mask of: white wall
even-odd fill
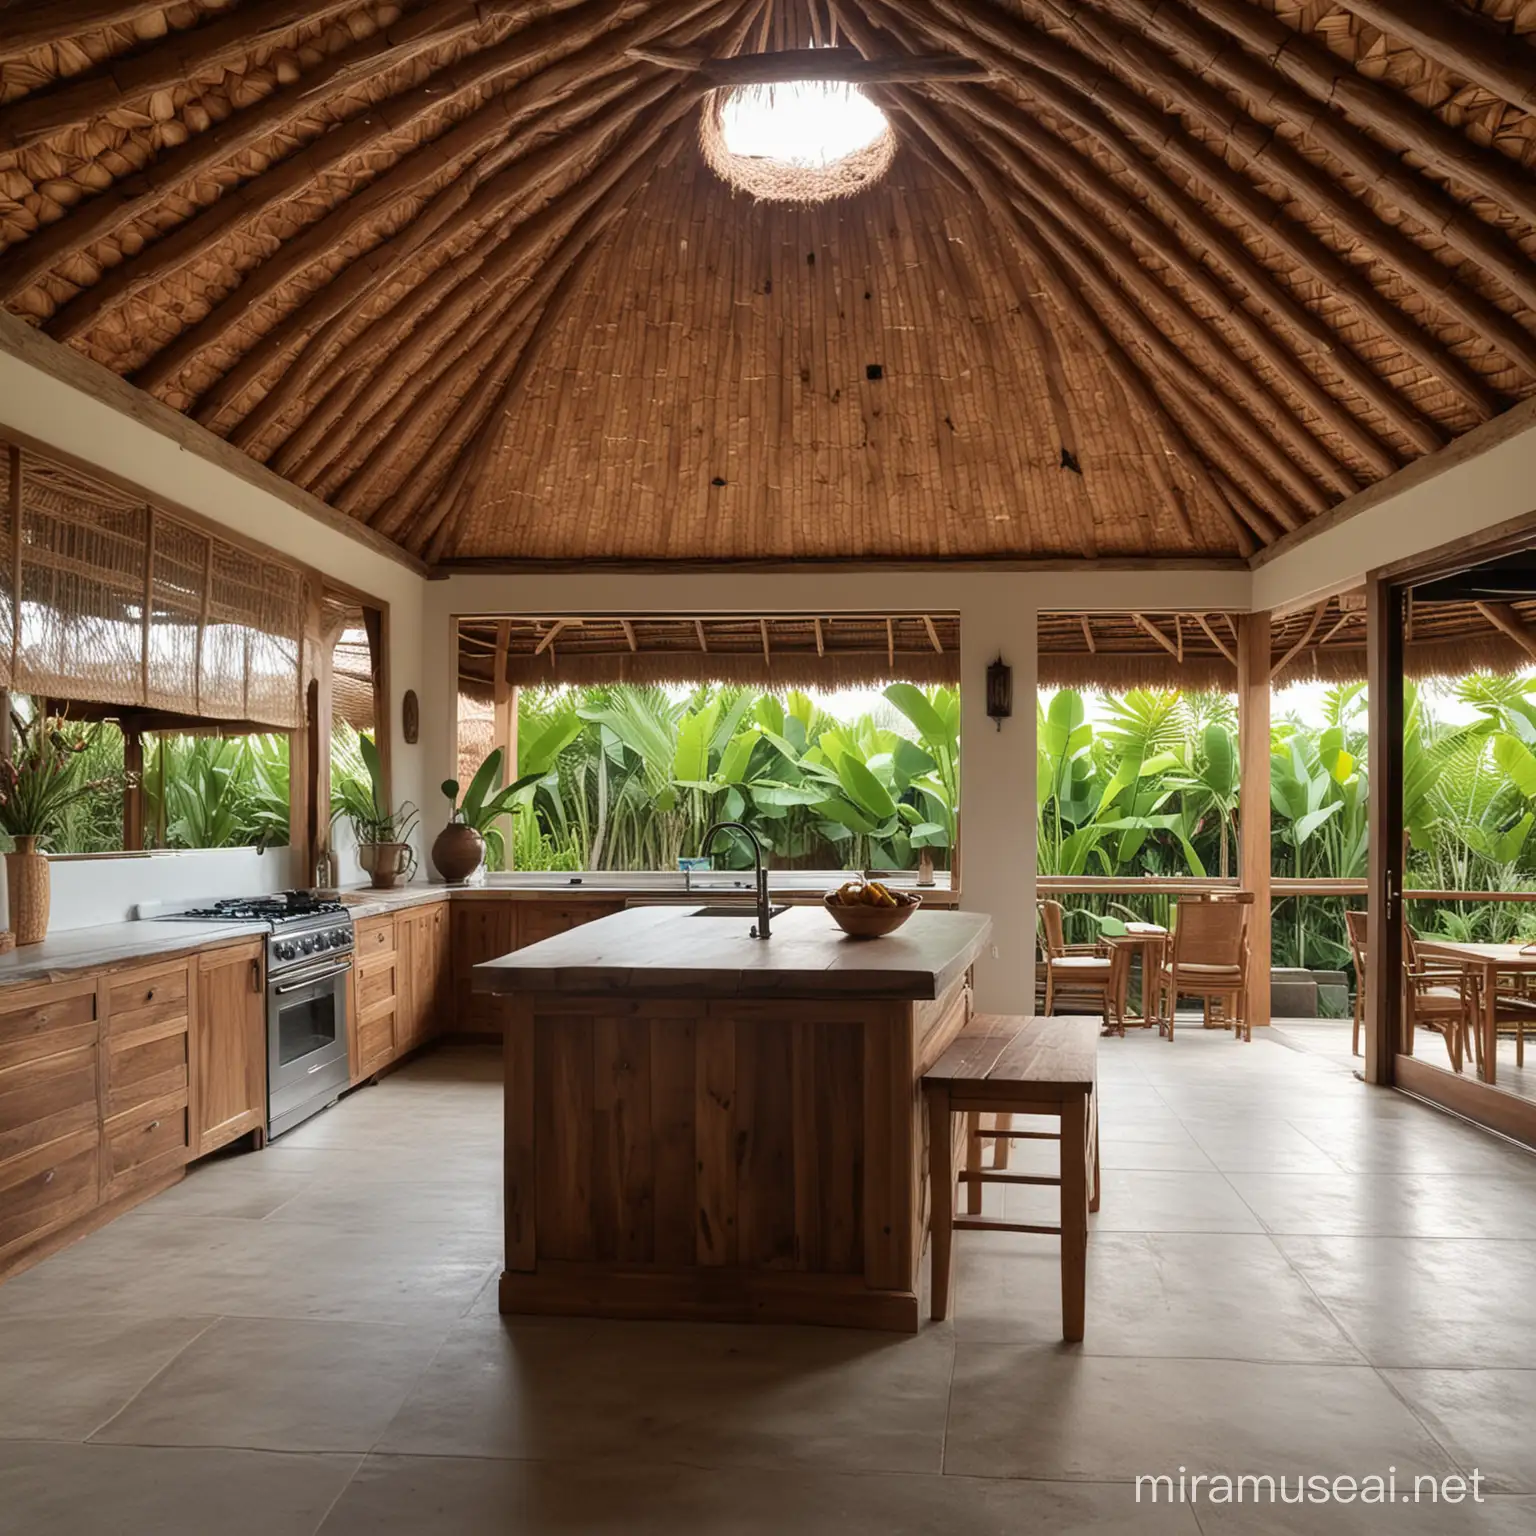
[[[603,574],[532,576],[459,575],[429,585],[425,620],[427,677],[442,683],[424,692],[423,737],[435,743],[437,772],[446,777],[454,772],[455,617],[479,613],[541,614],[781,612],[954,611],[960,616],[962,717],[962,905],[993,915],[993,953],[978,969],[978,1005],[985,1011],[1024,1012],[1032,1008],[1035,880],[1035,627],[1039,609],[1110,610],[1132,607],[1239,609],[1247,607],[1248,572],[1130,571],[891,571],[813,573]],[[1014,668],[1014,716],[997,732],[985,713],[985,668],[999,654]],[[439,824],[428,817],[428,840]]]
[[[161,903],[173,906],[231,897],[270,894],[308,881],[294,870],[289,848],[273,848],[260,855],[254,848],[161,852],[138,858],[52,860],[50,932],[129,920],[136,904]]]
[[[113,473],[143,489],[268,546],[389,605],[390,709],[394,726],[394,797],[424,806],[426,746],[406,747],[400,735],[400,701],[406,688],[423,695],[423,605],[427,582],[417,571],[315,517],[260,482],[275,479],[253,465],[239,475],[215,461],[224,446],[164,406],[39,335],[12,316],[0,315],[0,424]],[[194,900],[208,893],[199,883],[208,877],[189,863],[156,865],[153,877],[124,875],[123,879],[148,878]],[[71,911],[100,910],[71,874],[60,876],[70,885]],[[245,877],[265,879],[276,862],[269,859]],[[344,878],[359,879],[354,859]],[[293,870],[293,876],[308,883],[309,875]],[[139,860],[124,868],[142,870]]]

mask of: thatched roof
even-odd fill
[[[1236,682],[1236,627],[1230,616],[1218,613],[1042,613],[1039,617],[1039,678],[1042,686],[1067,686],[1113,692],[1135,687],[1230,691]],[[1536,599],[1496,604],[1415,601],[1411,603],[1406,642],[1406,672],[1413,677],[1461,676],[1476,671],[1510,672],[1530,667],[1536,659]],[[1277,618],[1272,627],[1272,683],[1276,688],[1303,681],[1344,682],[1366,678],[1366,616],[1362,595],[1353,592]]]
[[[20,0],[0,22],[0,301],[340,508],[431,559],[991,558],[1245,555],[1536,390],[1536,124],[1527,0],[654,0]],[[899,147],[889,171],[857,196],[805,206],[752,202],[707,168],[697,139],[712,87],[785,70],[776,52],[834,43],[878,63],[825,65],[862,80],[890,117]]]
[[[727,682],[777,688],[800,687],[838,688],[900,679],[924,683],[956,683],[959,675],[959,624],[955,614],[738,615],[661,618],[652,615],[550,618],[465,619],[459,623],[459,675],[461,691],[478,698],[491,697],[497,675],[514,686],[599,683],[655,684],[660,683]]]

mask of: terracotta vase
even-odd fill
[[[431,850],[432,863],[444,880],[451,884],[461,884],[480,867],[485,855],[484,840],[475,828],[463,822],[450,822],[437,836]]]
[[[414,856],[409,843],[399,842],[359,843],[357,853],[360,866],[369,876],[371,885],[378,889],[391,889],[410,874]]]
[[[50,917],[51,881],[49,861],[37,848],[38,837],[34,835],[18,835],[14,837],[15,851],[6,855],[10,923],[17,945],[39,943],[46,937]]]

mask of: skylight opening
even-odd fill
[[[736,87],[714,93],[705,103],[701,135],[706,159],[723,179],[761,199],[810,202],[852,195],[883,176],[895,155],[896,140],[885,114],[860,88],[846,82],[800,81]]]

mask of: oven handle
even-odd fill
[[[325,981],[344,974],[353,968],[350,958],[339,964],[306,973],[272,989],[274,995],[282,995],[319,982]]]

